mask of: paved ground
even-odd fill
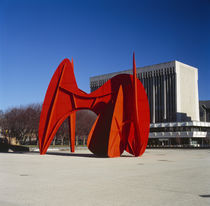
[[[127,156],[109,159],[107,158],[96,158],[89,153],[88,150],[80,150],[74,155],[70,155],[65,152],[57,152],[41,156],[37,153],[27,153],[23,154],[7,153],[0,153],[0,206],[55,206],[80,205],[101,206],[124,205],[128,206],[137,205],[149,206],[156,205],[199,206],[210,205],[210,150],[147,150],[142,158],[138,158]]]

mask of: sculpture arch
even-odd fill
[[[94,112],[98,115],[96,120],[89,134],[87,143],[90,151],[99,156],[115,157],[120,156],[123,152],[125,150],[135,156],[139,156],[143,154],[146,148],[148,139],[150,118],[149,111],[149,106],[147,96],[143,86],[136,76],[136,71],[135,58],[133,55],[133,75],[125,74],[118,75],[112,78],[94,92],[88,94],[78,88],[74,74],[73,60],[64,59],[58,67],[53,76],[47,90],[41,113],[39,129],[39,140],[40,154],[45,154],[52,140],[63,121],[67,118],[69,118],[69,125],[71,129],[70,141],[71,143],[71,151],[74,152],[75,134],[75,111],[83,109],[88,109]]]

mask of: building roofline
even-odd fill
[[[147,65],[142,67],[137,67],[137,69],[136,67],[137,71],[141,69],[146,69],[154,67],[157,67],[159,65],[164,65],[173,64],[173,62],[175,66],[175,62],[179,62],[176,60],[171,60],[173,61],[162,62],[164,63],[159,63],[151,65]],[[131,69],[118,71],[119,72],[114,72],[98,75],[89,77],[91,78],[89,79],[105,76],[110,76],[108,75],[113,76],[114,74],[129,73],[132,71],[132,67]]]
[[[177,60],[171,60],[173,61],[162,62],[164,63],[159,63],[151,65],[149,65],[141,67],[137,67],[137,73],[154,71],[155,70],[159,70],[165,68],[176,67],[178,65],[182,65],[191,69],[197,70],[197,68],[187,64],[181,62]],[[132,69],[127,69],[129,70],[122,70],[117,72],[113,72],[99,75],[89,77],[90,81],[94,81],[94,79],[102,79],[108,78],[108,79],[116,75],[121,74],[130,74],[132,73]]]
[[[175,65],[177,63],[184,65],[190,68],[197,69],[196,67],[186,64],[177,60],[171,60],[173,61],[169,61],[161,63],[160,63],[149,65],[144,66],[140,67],[137,67],[137,70],[147,69],[156,67],[164,65],[168,65],[173,64]],[[127,69],[129,70],[124,70],[108,73],[99,75],[93,76],[90,77],[90,79],[98,77],[107,76],[107,75],[110,76],[108,75],[113,76],[115,74],[125,73],[129,73],[132,69]]]

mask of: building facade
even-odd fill
[[[203,140],[210,138],[210,123],[207,122],[203,123],[200,120],[198,90],[198,69],[194,67],[185,64],[178,61],[169,62],[137,68],[137,77],[142,82],[148,97],[150,109],[150,120],[151,122],[150,127],[149,144],[155,143],[162,144],[178,143],[180,142],[188,144],[188,145],[194,143],[197,145],[205,144]],[[96,76],[90,78],[90,86],[91,92],[96,90],[112,77],[122,73],[132,74],[132,69],[118,72]]]
[[[182,63],[177,61],[173,61],[165,63],[159,64],[138,68],[137,69],[137,76],[144,86],[148,97],[150,108],[150,117],[151,123],[165,122],[188,121],[199,121],[199,110],[198,87],[198,73],[197,69],[191,66]],[[90,79],[90,84],[91,92],[95,90],[101,86],[107,81],[114,76],[121,73],[125,73],[132,74],[132,70],[128,70],[120,72],[113,73],[92,77]]]

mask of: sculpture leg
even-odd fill
[[[70,148],[71,152],[75,152],[75,128],[76,116],[76,112],[72,112],[70,116],[68,117],[69,127],[70,143]]]

